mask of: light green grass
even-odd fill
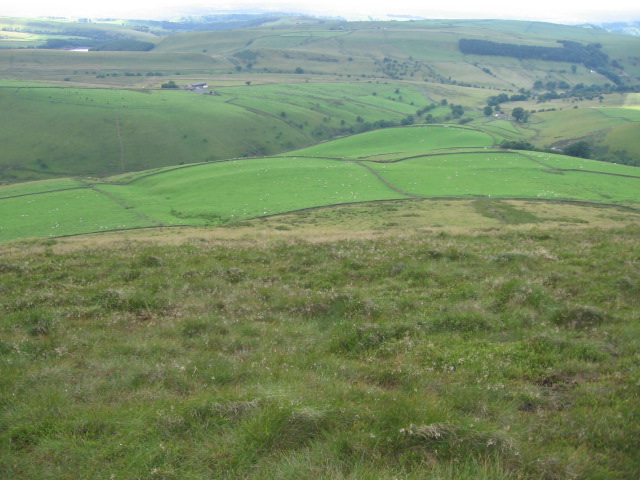
[[[536,123],[534,127],[539,133],[535,140],[545,145],[549,145],[557,141],[565,140],[568,138],[580,138],[585,136],[592,135],[599,130],[610,128],[628,123],[623,117],[615,117],[599,113],[599,109],[582,109],[578,108],[558,111],[537,113],[536,116],[543,120],[543,123]],[[631,142],[635,142],[635,139],[627,139]]]
[[[222,223],[306,208],[344,203],[399,198],[405,197],[390,189],[368,171],[355,163],[307,158],[268,158],[241,160],[198,166],[141,179],[127,186],[105,185],[99,186],[147,215],[168,225],[175,224],[201,225]]]
[[[371,164],[383,177],[402,190],[426,197],[451,196],[487,196],[507,198],[576,199],[604,202],[637,203],[640,199],[640,177],[630,178],[594,173],[568,172],[555,172],[535,163],[522,154],[482,153],[437,156],[412,159],[390,164]],[[620,167],[591,161],[589,166],[597,167],[603,165],[605,171],[617,170],[625,173],[635,167]],[[574,168],[578,164],[570,159],[567,168]],[[555,165],[562,166],[562,159],[558,157]]]
[[[3,146],[2,167],[10,167],[1,174],[4,179],[39,178],[56,174],[101,175],[143,170],[155,167],[260,154],[271,154],[310,142],[307,137],[281,119],[252,113],[241,107],[228,104],[223,97],[205,96],[179,91],[153,91],[142,92],[118,90],[63,88],[16,88],[0,89],[0,97],[6,106],[0,113],[1,138]],[[39,133],[35,142],[31,134],[34,130]]]
[[[0,222],[0,241],[4,242],[21,238],[45,238],[104,231],[136,228],[157,225],[157,223],[140,216],[101,193],[88,189],[76,189],[4,199],[0,200],[2,207]]]
[[[87,185],[82,181],[66,178],[62,179],[56,180],[51,179],[37,182],[27,182],[2,186],[0,193],[0,197],[7,197],[25,195],[37,193],[76,188],[83,188]]]
[[[7,167],[0,175],[5,182],[30,180],[65,175],[110,175],[166,166],[247,156],[270,155],[333,137],[361,126],[360,118],[367,122],[383,120],[398,123],[425,103],[422,92],[411,86],[396,84],[366,84],[364,90],[354,83],[286,85],[256,85],[215,89],[221,95],[207,96],[181,91],[151,90],[116,90],[100,88],[66,88],[12,80],[3,82],[0,97],[7,107],[0,112],[0,139],[5,147],[0,166]],[[33,141],[29,132],[39,131],[38,141]],[[56,120],[65,117],[65,123]]]
[[[620,165],[611,163],[556,154],[552,154],[540,152],[519,152],[527,156],[540,161],[555,168],[562,169],[573,169],[596,172],[601,172],[624,176],[625,175],[636,177],[640,177],[640,168],[631,166]]]
[[[86,223],[85,202],[79,198],[77,210],[71,200],[86,190],[60,190],[79,185],[74,181],[58,181],[34,183],[19,187],[0,188],[0,197],[25,194],[17,199],[7,198],[1,200],[4,214],[2,220],[4,239],[94,232],[114,228],[126,229],[149,225],[214,225],[308,208],[348,203],[405,198],[411,195],[422,197],[483,197],[570,200],[637,205],[640,179],[637,168],[537,152],[504,153],[488,147],[495,141],[490,135],[467,127],[439,126],[415,126],[382,130],[348,137],[291,153],[285,156],[206,163],[152,170],[148,172],[112,177],[109,183],[96,183],[98,189],[110,195],[120,203],[112,203],[104,198],[91,222]],[[18,221],[22,213],[39,219],[30,232],[28,220]],[[50,225],[62,224],[59,230],[49,231]],[[110,205],[113,209],[107,214],[98,213]],[[39,190],[50,193],[33,196]],[[105,223],[100,219],[105,216],[112,219]]]
[[[490,135],[473,129],[450,126],[416,126],[414,127],[394,128],[352,136],[289,153],[291,155],[326,156],[340,158],[364,158],[377,155],[393,153],[405,157],[438,149],[472,147],[482,148],[492,146],[494,141]]]

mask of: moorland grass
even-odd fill
[[[21,242],[2,248],[0,261],[2,305],[0,328],[0,473],[6,478],[182,478],[292,478],[597,479],[634,479],[640,471],[638,445],[638,302],[640,292],[638,227],[564,229],[541,226],[529,229],[409,234],[405,229],[372,238],[320,241],[282,234],[268,236],[237,228],[234,239],[192,238],[172,246],[124,239],[110,245]]]

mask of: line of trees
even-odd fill
[[[608,56],[600,50],[601,44],[583,45],[577,42],[567,41],[558,41],[563,47],[553,47],[522,45],[505,43],[500,43],[487,40],[471,39],[459,39],[459,45],[460,51],[465,54],[507,56],[522,59],[536,59],[550,61],[557,61],[573,63],[581,63],[589,67],[608,65]]]
[[[617,85],[621,84],[621,77],[613,67],[620,66],[616,63],[612,67],[609,63],[609,57],[601,50],[602,45],[597,43],[585,45],[575,41],[557,40],[563,47],[554,47],[523,45],[496,42],[478,39],[459,39],[459,50],[464,54],[504,56],[522,59],[533,59],[583,64],[587,68],[594,70],[606,77]]]
[[[534,151],[550,153],[560,153],[556,150],[547,148],[541,148],[537,147],[531,143],[523,140],[503,140],[500,145],[500,148],[505,149],[530,151]],[[581,140],[569,145],[562,150],[563,154],[575,157],[589,159],[592,155],[592,147],[587,141]]]

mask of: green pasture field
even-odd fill
[[[533,140],[543,145],[550,145],[556,142],[571,139],[577,139],[592,135],[596,132],[625,125],[630,121],[623,117],[634,114],[632,109],[619,109],[623,110],[630,110],[629,114],[621,111],[619,116],[612,115],[615,109],[606,108],[605,113],[601,113],[599,108],[579,108],[547,112],[539,112],[534,115],[543,121],[530,126],[538,132]],[[626,143],[634,144],[640,140],[636,138],[628,138]]]
[[[214,225],[231,221],[281,213],[306,208],[346,203],[399,198],[407,198],[382,183],[368,170],[354,163],[310,158],[267,158],[239,160],[196,166],[139,179],[130,185],[100,185],[100,189],[108,192],[136,210],[167,225]]]
[[[581,65],[575,74],[565,74],[571,70],[571,65],[554,62],[527,61],[521,62],[506,57],[464,56],[458,51],[457,42],[459,38],[485,38],[489,36],[508,42],[554,46],[559,38],[602,43],[611,56],[622,62],[629,71],[637,70],[627,52],[637,48],[637,40],[630,37],[618,36],[602,32],[583,32],[578,28],[547,24],[542,28],[527,29],[527,22],[508,24],[498,21],[479,24],[470,21],[447,24],[440,22],[416,22],[412,25],[391,24],[351,23],[347,31],[333,29],[340,23],[286,25],[270,26],[227,32],[193,32],[164,37],[147,58],[170,53],[198,54],[201,58],[201,64],[209,64],[209,71],[235,73],[235,66],[245,68],[247,62],[234,55],[248,49],[257,54],[249,73],[253,75],[266,70],[291,72],[298,66],[319,75],[347,75],[362,76],[383,75],[382,60],[386,57],[406,64],[409,70],[401,75],[404,80],[423,80],[435,74],[441,78],[496,88],[529,88],[535,80],[553,78],[571,83],[601,84],[607,81],[603,76],[590,74]],[[492,74],[484,73],[479,66],[488,67]],[[187,64],[177,70],[191,70]],[[115,67],[114,59],[109,56],[109,62]],[[499,30],[506,24],[508,31]]]
[[[128,184],[96,184],[97,192],[90,189],[62,190],[39,195],[33,191],[18,198],[5,198],[16,191],[14,187],[0,187],[2,207],[0,238],[5,241],[27,236],[44,237],[96,232],[114,229],[127,229],[153,225],[214,225],[307,208],[347,203],[394,199],[407,197],[386,185],[365,168],[352,162],[305,158],[267,158],[230,161],[170,169],[139,178]],[[43,183],[42,192],[49,191],[61,186],[59,181]],[[73,198],[78,200],[77,208],[73,206]],[[111,208],[108,216],[103,210]],[[32,233],[27,233],[31,225]]]
[[[102,193],[86,188],[80,189],[66,190],[1,199],[0,241],[14,240],[21,238],[45,238],[104,231],[117,230],[154,226],[158,224],[133,212]]]
[[[622,155],[637,159],[640,158],[640,122],[634,122],[612,128],[606,135],[602,143],[607,147],[609,152],[613,153],[614,156],[621,151]]]
[[[41,181],[27,182],[1,186],[0,194],[0,198],[4,198],[16,196],[27,195],[52,191],[86,187],[86,183],[82,181],[68,178],[64,178],[62,179],[49,179]]]
[[[218,54],[231,54],[241,49],[258,37],[269,33],[260,33],[253,30],[239,30],[232,32],[225,31],[211,32],[192,32],[169,36],[165,38],[156,46],[155,51],[160,52],[165,52],[206,53],[211,55]]]
[[[522,126],[511,121],[500,119],[495,119],[493,117],[481,119],[479,122],[483,130],[487,131],[502,137],[517,138],[521,138],[523,134]]]
[[[538,160],[544,164],[561,170],[566,169],[573,169],[587,171],[607,173],[616,175],[636,177],[640,178],[640,168],[633,166],[620,165],[611,163],[556,154],[551,154],[540,152],[521,152],[522,155]]]
[[[631,122],[640,122],[640,108],[636,107],[625,106],[621,108],[608,108],[606,107],[600,108],[596,111],[604,116],[608,117],[617,118],[622,118]],[[628,101],[633,103],[633,98]]]
[[[445,197],[486,196],[504,198],[577,199],[597,202],[635,204],[640,200],[640,176],[631,178],[596,173],[578,172],[559,172],[547,169],[521,153],[504,153],[488,152],[424,157],[411,159],[389,164],[370,164],[386,180],[404,191],[425,197]],[[607,172],[615,171],[617,166],[604,164]],[[619,171],[626,173],[635,167],[620,167]],[[598,162],[591,162],[594,168],[598,168]],[[561,161],[555,165],[563,165]]]
[[[400,157],[406,157],[434,150],[453,148],[473,147],[480,148],[490,147],[494,145],[494,138],[488,134],[471,128],[451,126],[430,125],[387,129],[344,138],[288,153],[288,155],[322,156],[340,158],[365,158],[385,154],[396,154]]]
[[[222,59],[212,57],[201,53],[141,52],[74,52],[54,50],[23,49],[25,50],[0,50],[0,78],[42,81],[71,82],[77,84],[124,86],[138,86],[152,79],[157,86],[167,79],[155,77],[147,78],[147,74],[159,72],[165,75],[172,75],[184,73],[209,73],[228,68],[228,63]],[[108,74],[118,74],[118,77],[97,77]],[[128,72],[140,76],[124,76]]]
[[[60,224],[53,233],[63,235],[154,225],[217,225],[315,207],[414,197],[477,197],[573,200],[633,206],[640,202],[640,175],[637,168],[536,152],[502,152],[490,149],[495,140],[488,134],[465,127],[415,126],[376,131],[337,140],[277,157],[238,160],[170,167],[111,178],[104,182],[93,182],[97,190],[61,190],[79,185],[73,181],[54,181],[29,184],[23,188],[12,186],[0,188],[3,216],[2,221],[4,241],[30,236],[50,236],[53,223]],[[85,223],[86,215],[87,202],[78,196],[90,191],[92,201],[97,202],[98,193],[105,196],[97,213],[111,206],[110,215],[96,214],[112,220]],[[53,205],[62,209],[61,222],[50,211]],[[74,208],[72,198],[79,198],[81,208]],[[37,220],[31,233],[28,228],[33,218]],[[4,198],[12,195],[25,195],[18,198]],[[46,194],[36,194],[38,188]]]
[[[624,106],[630,108],[636,109],[640,108],[640,93],[630,93],[624,96]]]
[[[346,83],[333,83],[329,85],[321,83],[283,84],[220,88],[219,91],[227,95],[238,95],[229,102],[234,104],[260,110],[272,115],[280,116],[284,111],[286,120],[298,125],[308,126],[311,131],[319,125],[326,126],[341,127],[343,119],[349,125],[354,125],[358,116],[367,121],[387,120],[398,122],[408,115],[414,114],[423,105],[428,103],[421,92],[413,87],[393,82],[385,85]]]

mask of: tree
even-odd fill
[[[585,141],[578,141],[566,147],[562,152],[566,155],[587,159],[591,157],[591,147],[589,143]]]
[[[304,70],[300,67],[296,67],[295,72],[297,74],[303,74],[304,72]]]
[[[464,113],[464,111],[462,105],[458,105],[450,104],[449,106],[451,110],[452,114],[454,118],[461,118]]]
[[[491,116],[493,113],[494,112],[493,107],[492,107],[488,105],[484,107],[483,112],[485,116]]]
[[[524,123],[528,120],[529,114],[529,112],[528,112],[521,107],[517,107],[512,110],[512,116],[516,121],[520,123]]]
[[[179,88],[177,84],[172,80],[162,84],[161,87],[161,88],[166,89],[175,89]]]
[[[408,116],[402,119],[400,124],[404,126],[411,125],[415,122],[413,115],[408,115]]]

